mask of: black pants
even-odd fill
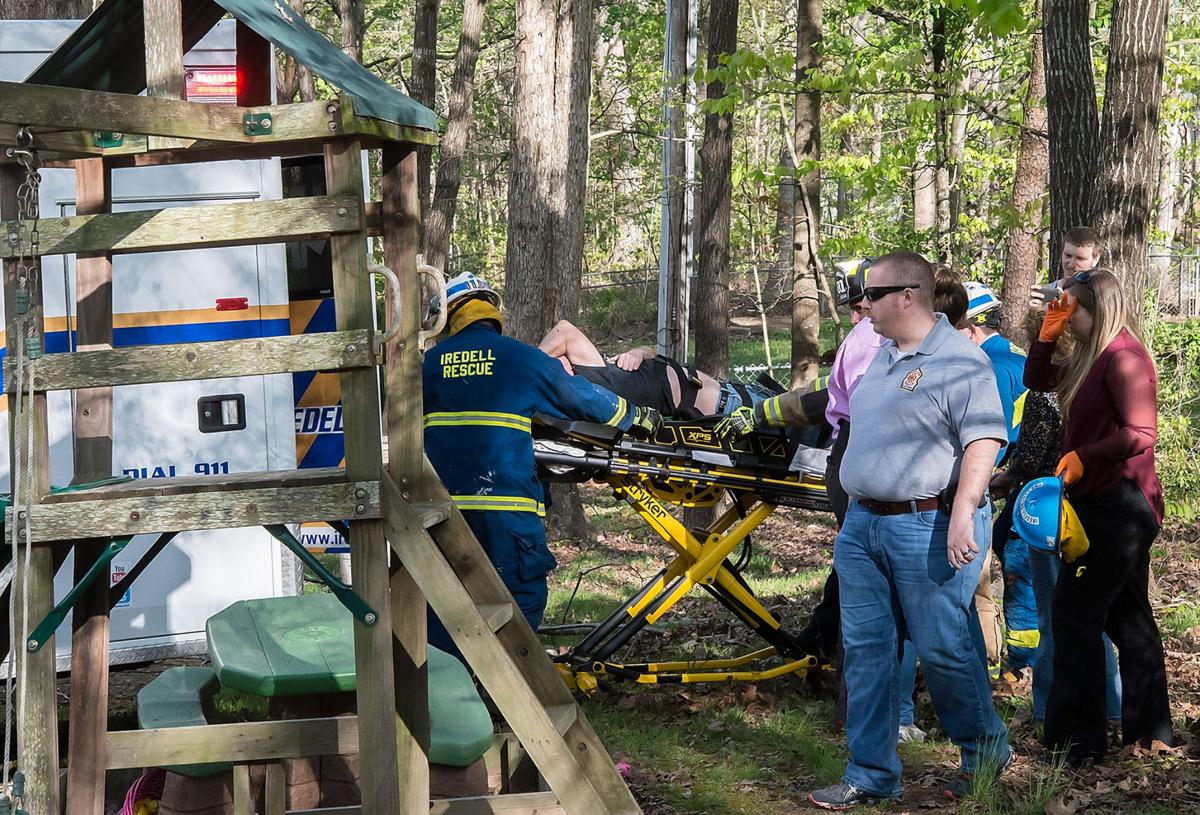
[[[1053,682],[1048,702],[1044,735],[1046,747],[1069,750],[1072,758],[1101,757],[1106,750],[1105,659],[1101,635],[1106,632],[1118,648],[1123,689],[1122,728],[1124,743],[1159,741],[1172,744],[1172,729],[1162,642],[1148,599],[1149,549],[1158,532],[1158,522],[1138,486],[1124,479],[1110,491],[1071,499],[1090,541],[1089,551],[1069,564],[1064,563],[1054,591],[1052,621],[1055,646]]]
[[[840,645],[840,605],[838,576],[832,568],[823,588],[822,598],[814,609],[810,627],[815,627],[819,632],[823,653],[833,658]],[[842,488],[840,482],[840,465],[849,440],[849,423],[843,420],[839,424],[839,431],[830,452],[825,475],[826,490],[839,526],[843,523],[848,507],[848,496]]]

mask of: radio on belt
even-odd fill
[[[198,402],[199,431],[206,433],[222,432],[245,429],[247,425],[246,421],[245,398],[243,394],[226,394],[201,397]]]

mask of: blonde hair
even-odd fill
[[[1086,377],[1101,354],[1122,330],[1128,330],[1135,338],[1139,338],[1135,325],[1131,321],[1125,296],[1118,280],[1109,270],[1095,269],[1089,273],[1085,283],[1069,277],[1064,290],[1079,298],[1079,308],[1085,308],[1093,318],[1093,326],[1090,335],[1085,338],[1076,337],[1074,350],[1065,361],[1060,371],[1056,390],[1064,416],[1068,416],[1073,401]]]

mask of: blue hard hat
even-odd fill
[[[1089,549],[1089,541],[1077,514],[1064,494],[1062,479],[1052,476],[1031,480],[1022,489],[1015,500],[1012,525],[1013,532],[1034,549],[1045,552],[1061,554],[1066,561],[1071,562]]]

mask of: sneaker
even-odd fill
[[[820,808],[830,810],[845,810],[860,804],[887,802],[899,800],[899,796],[889,796],[881,795],[862,789],[843,781],[835,785],[812,792],[808,796],[809,802]]]
[[[966,797],[971,791],[974,784],[974,774],[960,773],[954,778],[949,781],[943,791],[945,797],[951,800],[960,800]],[[1007,758],[995,772],[994,777],[998,777],[1011,763],[1016,755],[1010,746]]]
[[[927,733],[914,724],[907,725],[900,725],[898,733],[898,743],[921,742],[925,742]]]

